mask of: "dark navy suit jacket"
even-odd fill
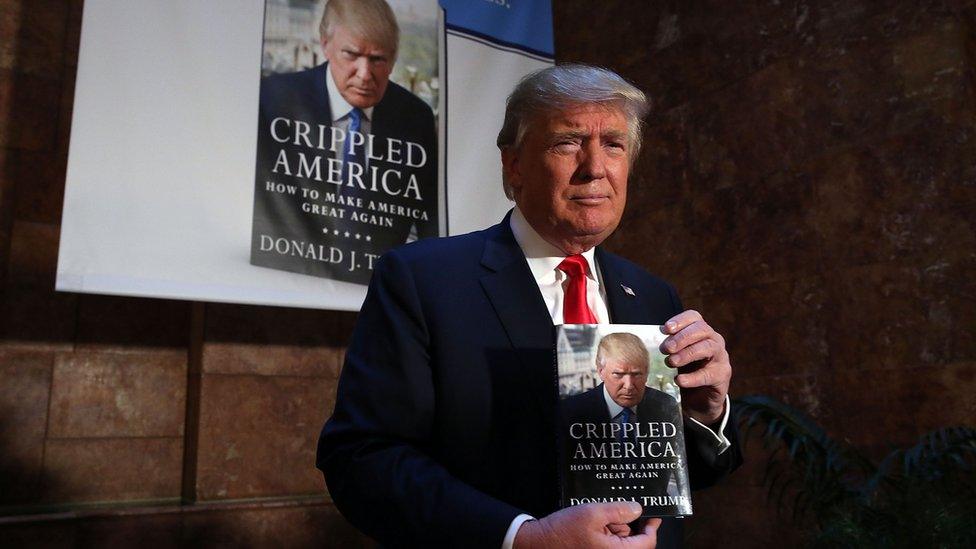
[[[388,252],[377,266],[353,334],[339,382],[336,407],[320,438],[317,461],[336,506],[353,524],[385,545],[481,547],[498,548],[513,518],[522,512],[541,518],[558,508],[555,358],[552,318],[505,217],[502,223],[482,231],[449,238],[423,240]],[[673,288],[629,261],[596,248],[611,317],[617,323],[662,324],[682,308]],[[708,485],[737,465],[738,453],[726,452],[711,464],[696,456],[691,462],[693,487]],[[679,543],[680,533],[663,534],[663,547],[669,538]]]

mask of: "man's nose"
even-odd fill
[[[580,150],[578,174],[579,179],[586,182],[594,180],[602,179],[606,177],[606,152],[597,140],[588,140]]]
[[[364,56],[356,60],[355,65],[356,76],[362,81],[370,81],[372,78],[372,76],[369,65],[369,60]]]
[[[633,380],[628,376],[624,376],[623,381],[623,388],[628,391],[632,389],[634,386]]]

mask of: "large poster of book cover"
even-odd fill
[[[559,420],[561,502],[564,507],[594,502],[635,501],[644,506],[643,517],[686,516],[692,513],[679,390],[674,381],[674,370],[666,365],[659,347],[665,337],[658,325],[565,325],[557,327],[558,414]]]
[[[368,283],[375,260],[387,250],[410,241],[439,235],[438,118],[441,95],[438,47],[439,6],[437,0],[266,0],[251,248],[251,264],[360,284]]]

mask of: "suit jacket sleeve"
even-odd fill
[[[703,435],[696,428],[690,427],[686,418],[684,428],[689,467],[689,479],[692,491],[705,488],[713,485],[737,468],[742,462],[741,449],[739,445],[735,423],[730,418],[723,433],[732,445],[721,454],[708,450],[710,442],[705,440]],[[680,300],[674,288],[667,285],[676,315],[684,310]]]
[[[432,380],[429,334],[412,273],[407,263],[393,250],[378,262],[348,350],[339,384],[335,412],[323,429],[318,448],[317,465],[323,472],[333,500],[349,522],[387,546],[443,545],[499,547],[508,527],[521,510],[485,494],[457,479],[436,460],[429,442],[435,423],[435,393]]]

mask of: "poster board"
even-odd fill
[[[255,265],[251,262],[258,118],[267,12],[274,0],[229,1],[88,0],[84,8],[56,286],[61,291],[348,310],[358,310],[367,286],[358,283]],[[438,106],[438,234],[458,234],[496,224],[511,206],[501,191],[500,164],[494,140],[501,123],[505,98],[520,76],[552,64],[551,10],[547,1],[514,5],[503,1],[466,2],[439,0],[438,77],[442,97]]]

